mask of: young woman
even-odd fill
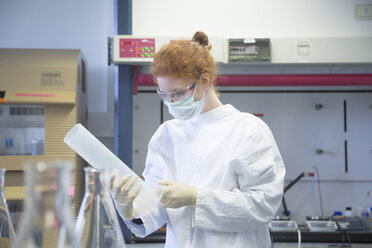
[[[140,188],[135,189],[128,195],[136,180],[127,176],[116,180],[113,176],[111,186],[117,209],[127,225],[136,236],[144,238],[167,223],[166,247],[173,248],[181,247],[210,248],[235,247],[271,247],[268,224],[278,209],[282,198],[285,169],[281,156],[269,127],[260,119],[249,113],[242,113],[232,106],[222,104],[214,87],[216,79],[216,65],[210,53],[208,38],[203,32],[196,32],[192,40],[178,40],[166,45],[156,54],[151,68],[154,79],[158,86],[158,93],[175,119],[163,123],[154,134],[149,144],[145,170],[143,174],[146,183],[152,186],[163,185],[164,192],[159,205],[148,214],[135,220],[133,202]]]

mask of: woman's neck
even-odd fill
[[[205,104],[203,109],[201,113],[205,113],[216,108],[220,106],[222,106],[222,104],[218,97],[213,89],[209,88],[207,90],[206,88],[205,97],[204,95],[205,100]]]

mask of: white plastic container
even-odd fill
[[[134,202],[135,210],[135,217],[138,218],[147,214],[159,201],[161,194],[161,186],[156,191],[147,185],[125,164],[82,125],[77,123],[66,135],[63,141],[76,152],[93,167],[99,169],[107,169],[109,176],[116,168],[119,172],[119,176],[121,177],[128,174],[138,177],[137,183],[141,183],[141,189]]]
[[[353,216],[352,209],[351,207],[346,207],[346,210],[344,214],[345,217],[352,217]]]

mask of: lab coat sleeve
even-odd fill
[[[212,231],[231,232],[245,232],[266,225],[274,215],[279,207],[282,199],[285,170],[282,159],[271,132],[267,126],[265,128],[261,128],[250,134],[243,144],[239,148],[233,159],[228,163],[230,173],[234,173],[234,177],[237,181],[238,187],[231,190],[218,190],[199,187],[197,193],[197,197],[193,222],[194,227]]]
[[[146,184],[153,188],[160,187],[157,183],[158,181],[163,179],[164,167],[164,160],[161,154],[157,149],[156,138],[158,136],[158,132],[154,134],[154,135],[148,146],[148,151],[145,168],[143,175],[145,179]],[[160,200],[159,203],[146,215],[141,218],[143,224],[139,225],[132,222],[124,220],[128,228],[138,237],[144,237],[154,232],[163,226],[168,220],[168,216],[164,207],[160,204]]]

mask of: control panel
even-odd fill
[[[270,39],[250,39],[246,38],[244,39],[229,39],[228,42],[229,47],[228,52],[229,62],[244,62],[257,61],[270,61]]]
[[[220,37],[209,37],[209,41],[212,46],[211,54],[217,63],[243,64],[248,63],[296,63],[371,63],[372,59],[372,53],[370,48],[372,43],[372,37],[353,37],[347,38],[343,37],[331,38],[231,38],[227,39]],[[108,39],[108,64],[149,65],[153,60],[154,54],[159,51],[161,47],[176,39],[190,39],[190,37],[162,36],[145,36],[123,35],[116,35]],[[325,50],[327,51],[327,56],[323,55]]]
[[[139,39],[125,38],[121,38],[119,41],[120,58],[153,58],[155,51],[155,39]]]
[[[109,55],[108,53],[109,64],[118,64],[141,65],[146,65],[150,64],[153,60],[155,53],[159,51],[163,46],[175,40],[182,39],[188,39],[188,37],[164,36],[142,36],[122,35],[118,35],[108,39],[108,47]],[[212,47],[211,54],[216,61],[217,62],[223,62],[223,53],[224,39],[220,37],[210,37],[209,40]]]

